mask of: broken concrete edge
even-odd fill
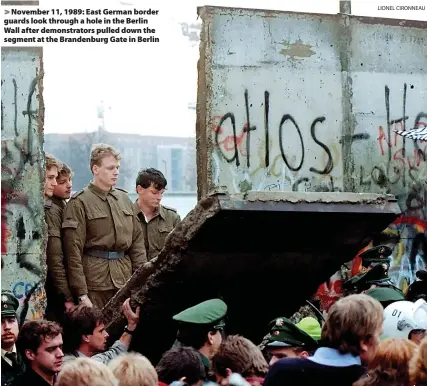
[[[212,89],[208,87],[212,82],[212,73],[211,69],[212,61],[212,37],[210,33],[212,22],[212,16],[209,12],[205,12],[203,8],[197,8],[198,15],[202,20],[202,27],[200,31],[199,59],[197,63],[197,72],[198,76],[197,80],[196,131],[197,189],[197,199],[199,200],[207,195],[207,185],[210,180],[209,176],[211,172],[210,159],[210,154],[208,150],[212,148],[212,136],[208,135],[208,128],[210,125],[211,118],[209,114],[210,109],[207,102],[212,100]]]
[[[300,203],[323,203],[327,204],[331,203],[344,204],[371,204],[373,205],[384,204],[397,201],[396,196],[389,194],[359,193],[343,192],[273,192],[252,191],[244,193],[228,194],[223,195],[225,199],[233,201],[246,201],[253,202],[257,201],[262,202],[277,202]]]
[[[180,256],[184,250],[186,250],[190,241],[208,219],[216,215],[221,209],[217,195],[201,199],[196,206],[177,226],[169,235],[166,240],[164,247],[157,257],[146,263],[139,268],[126,283],[106,305],[102,310],[106,328],[113,329],[125,320],[122,311],[122,304],[127,298],[131,297],[131,305],[134,310],[137,305],[143,306],[145,293],[156,283],[156,277],[162,274],[163,272],[172,268],[181,261]]]
[[[280,10],[275,10],[239,7],[230,7],[206,5],[204,6],[197,7],[197,12],[199,16],[217,14],[229,14],[231,11],[235,16],[238,11],[241,15],[260,14],[265,18],[272,18],[284,15],[296,15],[302,18],[311,17],[315,17],[321,19],[322,21],[327,20],[345,19],[365,24],[405,27],[413,27],[423,29],[427,28],[427,22],[423,20],[402,19],[366,16],[344,13],[328,14],[330,13],[311,13],[294,11]]]

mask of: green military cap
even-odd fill
[[[392,249],[385,245],[381,245],[369,249],[365,251],[359,255],[362,259],[362,266],[366,267],[372,264],[389,263],[389,257],[392,253]]]
[[[19,306],[19,302],[18,301],[12,293],[8,292],[2,291],[1,296],[1,316],[3,317],[12,316],[16,317],[16,313]]]
[[[227,312],[227,305],[220,299],[211,299],[198,304],[182,311],[176,315],[173,316],[173,320],[184,323],[201,325],[206,324],[212,324],[223,319]]]
[[[317,346],[316,340],[312,338],[309,334],[298,327],[288,319],[284,317],[280,317],[275,319],[269,323],[270,333],[268,337],[268,342],[266,346],[270,348],[287,347],[306,347],[313,348]]]
[[[405,298],[403,292],[399,290],[399,289],[395,287],[390,286],[392,287],[386,286],[388,287],[377,287],[369,290],[364,293],[374,298],[380,302],[391,302],[405,300]]]
[[[391,285],[391,281],[387,273],[386,268],[379,264],[366,271],[359,274],[349,279],[344,283],[345,287],[356,287],[356,289],[360,289],[365,286],[365,287],[374,284],[390,282]]]

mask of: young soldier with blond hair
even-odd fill
[[[62,227],[64,232],[63,242],[71,291],[80,303],[101,308],[105,305],[147,259],[144,246],[144,239],[139,221],[133,212],[133,205],[126,191],[114,187],[117,183],[121,158],[119,152],[110,145],[102,144],[93,145],[90,158],[90,166],[93,176],[92,182],[86,187],[72,196],[65,209]]]

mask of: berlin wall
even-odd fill
[[[21,303],[20,310],[21,322],[25,319],[37,319],[43,316],[46,303],[44,288],[46,273],[45,253],[46,231],[44,217],[43,188],[44,179],[43,162],[43,128],[44,110],[42,96],[42,79],[43,75],[42,50],[35,48],[1,48],[1,56],[1,180],[1,266],[2,290],[11,291]]]
[[[384,232],[384,239],[376,241],[394,246],[391,268],[391,277],[403,289],[414,280],[415,271],[427,266],[427,183],[426,142],[415,143],[394,133],[394,129],[408,130],[427,125],[427,22],[371,18],[343,15],[307,14],[288,12],[211,7],[198,9],[203,22],[201,36],[198,89],[197,153],[199,198],[216,191],[243,193],[250,191],[323,191],[389,193],[397,196],[403,215]],[[338,274],[319,289],[319,296],[329,301],[342,293],[342,276]],[[300,232],[317,232],[308,225]]]

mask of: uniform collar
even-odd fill
[[[103,200],[107,200],[108,195],[110,195],[114,197],[116,199],[118,199],[117,191],[113,188],[108,192],[104,191],[95,185],[91,182],[88,186],[88,189],[93,193]]]
[[[7,351],[2,348],[1,351],[1,356],[4,357],[6,353],[9,353],[9,351]],[[11,352],[13,353],[17,353],[16,344],[14,344]]]
[[[203,354],[199,351],[199,354],[201,358],[201,360],[203,364],[206,368],[210,368],[210,366],[211,364],[209,359]]]
[[[62,199],[54,195],[53,195],[51,199],[53,203],[57,205],[62,208],[65,207],[66,203],[65,200]]]
[[[157,212],[152,218],[150,221],[156,217],[158,214],[164,221],[166,217],[166,215],[165,210],[163,206],[160,204]],[[146,218],[144,213],[139,206],[138,201],[138,199],[137,199],[134,204],[136,210],[136,214],[142,213],[144,216]]]

